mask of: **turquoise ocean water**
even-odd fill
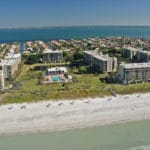
[[[19,29],[0,29],[0,43],[7,42],[15,42],[13,41],[22,42],[27,41],[32,40],[30,41],[39,40],[47,41],[49,40],[68,39],[74,38],[77,39],[84,38],[97,37],[116,36],[121,36],[136,37],[141,38],[150,39],[150,27],[138,27],[134,26],[130,27],[126,26],[73,26],[71,27],[53,27],[41,28]]]
[[[73,130],[60,132],[48,133],[40,133],[28,135],[23,135],[1,136],[0,139],[0,150],[149,150],[150,148],[150,120],[146,120],[148,121],[144,121],[129,123],[112,125],[101,127],[90,128]]]

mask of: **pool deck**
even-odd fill
[[[61,74],[57,75],[47,75],[45,76],[45,80],[43,82],[44,84],[55,83],[68,82],[69,82],[68,79],[63,75],[65,74]],[[60,77],[61,79],[62,80],[54,81],[53,77],[54,79],[56,77]]]

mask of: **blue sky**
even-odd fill
[[[150,25],[150,0],[0,0],[0,27],[29,27],[34,26],[38,27],[43,26],[59,26],[82,25]]]

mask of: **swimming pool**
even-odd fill
[[[52,79],[52,81],[57,82],[55,81],[59,82],[57,81],[62,81],[61,77],[59,76],[53,76]]]

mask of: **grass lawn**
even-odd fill
[[[35,101],[51,99],[51,100],[68,99],[72,99],[88,97],[93,97],[98,96],[103,97],[106,95],[111,95],[111,94],[108,90],[108,88],[113,88],[116,93],[123,94],[127,94],[139,92],[149,92],[150,90],[150,85],[149,83],[145,84],[130,85],[126,86],[117,84],[108,84],[104,83],[99,80],[100,75],[88,74],[81,74],[83,75],[76,74],[72,74],[74,79],[75,79],[75,82],[62,85],[61,83],[44,85],[40,85],[39,86],[37,77],[40,72],[41,71],[34,71],[29,69],[32,68],[36,65],[29,65],[31,66],[24,65],[22,69],[21,75],[15,81],[23,85],[22,86],[21,88],[17,90],[12,90],[4,94],[4,97],[1,103],[10,103],[31,102],[35,102]]]

